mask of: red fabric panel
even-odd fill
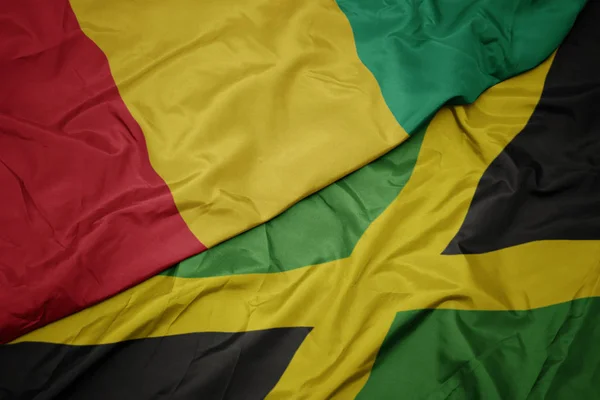
[[[142,131],[127,109],[118,92],[105,55],[81,30],[67,0],[0,0],[0,342],[6,342],[22,334],[95,303],[146,279],[180,260],[206,249],[188,228],[178,212],[168,187],[151,167]]]

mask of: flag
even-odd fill
[[[3,3],[0,52],[1,99],[0,182],[4,194],[0,211],[0,342],[4,342],[118,293],[185,259],[268,220],[301,199],[385,154],[420,129],[444,102],[470,102],[491,85],[537,65],[553,51],[573,23],[584,2],[552,0],[541,4],[524,1],[431,2],[333,0],[293,1],[170,1],[27,0]]]
[[[32,332],[0,348],[0,370],[0,393],[10,397],[75,398],[147,398],[162,395],[177,398],[382,398],[594,398],[600,395],[595,376],[600,355],[595,349],[600,333],[595,322],[598,310],[600,238],[598,219],[599,120],[594,108],[598,101],[600,55],[594,50],[600,38],[600,3],[589,2],[559,49],[536,68],[494,85],[470,105],[449,104],[417,128],[408,140],[384,156],[287,209],[283,214],[98,304]]]
[[[384,154],[417,130],[445,101],[471,102],[488,86],[533,66],[549,55],[569,29],[584,1],[551,1],[539,6],[515,0],[502,3],[483,1],[457,6],[453,2],[395,3],[391,8],[384,2],[314,0],[310,2],[199,2],[188,0],[161,2],[67,0],[38,1],[4,2],[2,16],[1,74],[3,83],[0,185],[4,188],[1,241],[0,342],[8,340],[109,297],[181,261],[277,215],[293,203]]]

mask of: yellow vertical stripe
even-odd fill
[[[102,0],[70,0],[83,31],[107,54],[111,70],[123,99],[145,134],[152,166],[169,186],[182,216],[195,235],[205,244],[210,246],[274,216],[296,201],[384,153],[407,137],[385,104],[375,79],[358,58],[349,22],[333,0],[294,1],[244,0],[174,0],[170,1]]]

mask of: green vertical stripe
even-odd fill
[[[597,322],[600,314],[600,298],[589,298],[527,311],[488,311],[422,310],[398,313],[376,359],[370,378],[357,399],[499,399],[600,399],[600,326]]]
[[[499,82],[536,66],[554,51],[571,27],[586,0],[377,0],[336,0],[351,23],[359,56],[380,84],[385,100],[398,121],[411,134],[440,107],[448,101],[455,103],[471,103],[486,89]]]

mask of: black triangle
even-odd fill
[[[481,178],[464,223],[443,254],[472,254],[488,252],[533,241],[546,240],[600,240],[600,1],[590,1],[579,16],[574,27],[559,49],[548,74],[542,96],[527,125],[492,163]]]
[[[29,342],[0,346],[0,399],[58,399],[62,400],[81,399],[89,400],[152,399],[263,399],[276,384],[311,328],[299,327],[237,333],[198,333],[133,340],[112,344],[77,346],[49,343]]]

